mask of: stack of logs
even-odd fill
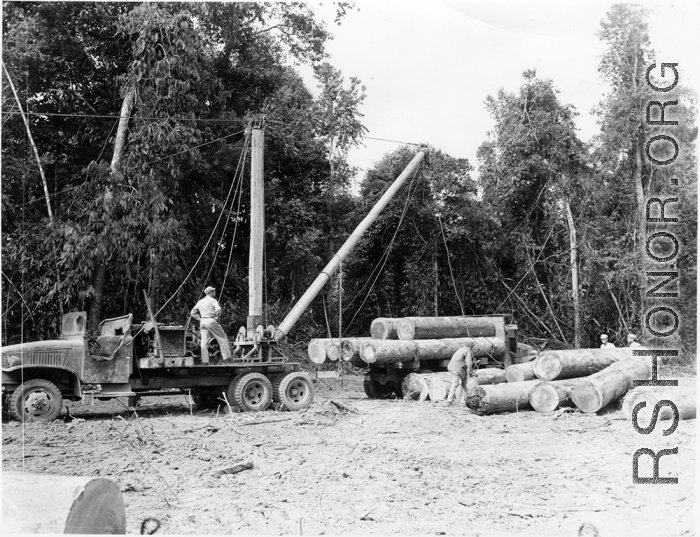
[[[639,402],[646,402],[645,406],[637,410],[639,423],[648,423],[656,403],[666,398],[672,400],[678,409],[681,419],[693,419],[696,413],[695,390],[695,379],[681,379],[678,387],[634,387],[634,380],[650,380],[652,371],[651,356],[634,356],[632,348],[614,348],[549,351],[543,352],[533,361],[508,367],[504,373],[505,381],[496,385],[477,385],[469,388],[465,397],[466,406],[479,414],[485,414],[532,409],[542,413],[552,412],[561,407],[575,407],[586,413],[594,413],[622,398],[622,414],[630,420],[634,409]],[[664,406],[657,419],[673,419],[672,408]]]
[[[473,355],[478,358],[487,357],[502,361],[506,353],[505,336],[498,337],[496,323],[486,317],[477,318],[457,317],[408,317],[404,318],[376,318],[371,325],[370,332],[372,337],[324,338],[311,340],[308,347],[308,354],[311,361],[317,364],[331,363],[339,360],[350,361],[363,368],[370,364],[397,363],[416,360],[420,361],[449,359],[459,347],[468,346],[472,349]]]

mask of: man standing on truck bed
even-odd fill
[[[222,359],[226,361],[231,359],[231,353],[227,336],[218,320],[221,308],[218,302],[214,297],[216,290],[214,287],[208,286],[204,291],[206,296],[197,302],[191,312],[191,316],[200,321],[201,341],[201,360],[202,364],[209,364],[208,344],[211,336],[215,337],[219,343],[222,355]]]

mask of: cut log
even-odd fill
[[[398,338],[403,340],[428,339],[475,337],[496,337],[496,329],[494,323],[486,319],[472,319],[465,317],[405,317],[399,321],[397,330]]]
[[[545,413],[552,412],[560,407],[567,406],[573,406],[571,399],[571,391],[575,385],[586,380],[584,378],[583,378],[556,381],[541,381],[535,385],[530,394],[530,404],[532,408],[541,413]]]
[[[643,402],[647,405],[638,411],[637,422],[641,427],[645,427],[651,424],[651,420],[655,406],[659,401],[666,400],[672,401],[678,411],[679,419],[692,419],[696,418],[696,409],[697,403],[695,386],[682,386],[676,387],[666,387],[658,390],[638,392],[630,406],[628,419],[631,419],[634,407]],[[660,409],[657,420],[674,420],[674,410],[668,406],[664,405]]]
[[[515,364],[509,367],[505,371],[505,375],[507,382],[521,382],[535,379],[534,368],[534,362],[530,361],[530,362]]]
[[[108,479],[76,476],[38,475],[27,473],[2,471],[2,533],[6,535],[11,534],[49,533],[56,534],[70,533],[105,534],[125,534],[126,524],[124,504],[122,495],[116,483]]]
[[[423,375],[427,382],[429,390],[429,396],[431,401],[436,401],[445,400],[448,396],[452,381],[452,374],[448,372],[439,372],[437,373],[425,374]]]
[[[404,377],[402,381],[402,392],[405,399],[425,401],[429,395],[429,386],[424,376],[418,373],[410,373]]]
[[[633,380],[648,380],[651,375],[651,357],[645,356],[641,357],[637,356],[619,361],[592,375],[573,387],[571,397],[576,407],[584,412],[591,413],[599,411],[608,404],[620,398],[633,387]]]
[[[477,369],[473,372],[478,381],[478,385],[491,385],[505,383],[507,382],[505,370],[498,368],[485,368],[481,369]]]
[[[624,417],[628,419],[632,419],[632,410],[637,403],[644,399],[645,394],[649,392],[664,392],[664,398],[672,400],[675,404],[674,392],[678,392],[690,390],[695,390],[696,386],[696,377],[676,377],[673,379],[678,381],[678,386],[640,386],[632,388],[623,398],[621,404],[621,411]],[[652,411],[655,404],[651,405]],[[649,402],[647,402],[647,409],[649,406]]]
[[[314,363],[319,364],[328,363],[332,361],[337,361],[339,356],[339,350],[337,344],[338,340],[331,338],[318,338],[310,341],[308,345],[308,351],[309,359]]]
[[[602,370],[614,363],[633,356],[631,348],[614,348],[610,349],[587,349],[548,351],[540,353],[534,361],[534,372],[537,378],[544,380],[556,380],[587,376]]]
[[[496,358],[504,356],[506,350],[504,341],[497,338],[448,338],[450,339],[406,340],[373,340],[362,343],[360,355],[363,361],[370,364],[395,363],[416,360],[426,360],[447,359],[451,358],[455,351],[463,346],[470,346],[474,357],[489,356]]]
[[[492,385],[477,386],[468,390],[466,396],[466,406],[478,414],[482,415],[500,412],[509,412],[530,409],[529,396],[532,389],[539,381],[533,380],[530,381]]]
[[[394,318],[375,318],[371,324],[370,331],[372,338],[381,340],[394,339],[398,339],[397,330],[400,319]]]
[[[363,337],[359,338],[345,338],[340,341],[340,358],[344,361],[350,361],[355,364],[362,366],[367,365],[360,359],[360,350],[362,343],[373,339],[369,337]]]

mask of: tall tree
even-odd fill
[[[573,106],[560,103],[552,80],[537,78],[533,69],[523,72],[525,82],[516,95],[500,90],[496,97],[487,97],[486,106],[496,123],[487,141],[479,148],[480,170],[480,185],[484,192],[484,201],[492,207],[499,221],[503,236],[493,252],[492,263],[511,299],[520,301],[519,309],[527,308],[530,327],[552,339],[559,339],[567,345],[569,339],[580,340],[580,333],[565,320],[580,315],[574,304],[579,291],[568,284],[571,280],[559,259],[578,245],[570,243],[572,227],[578,218],[581,205],[572,201],[580,198],[582,176],[586,174],[584,145],[577,138],[574,120],[577,114]],[[569,265],[569,272],[575,277],[577,267]],[[514,287],[506,287],[505,280],[517,282]],[[574,214],[568,217],[566,209],[572,206]],[[566,297],[568,287],[572,301]]]

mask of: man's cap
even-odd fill
[[[628,338],[630,338],[634,340],[637,340],[637,336],[634,334],[630,333],[629,335],[628,333]]]
[[[603,338],[607,339],[610,337],[606,334],[601,334],[600,338],[603,339]]]
[[[217,289],[211,286],[209,286],[204,289],[204,293],[207,294],[212,291],[214,291]]]

